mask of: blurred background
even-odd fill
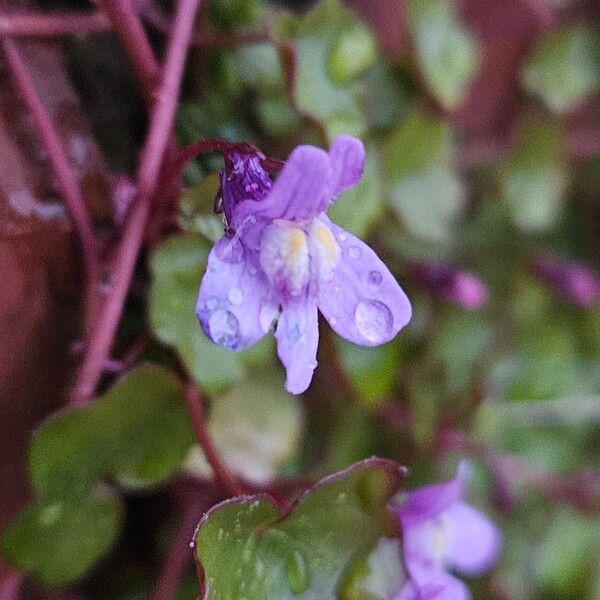
[[[261,487],[275,478],[300,479],[323,475],[376,453],[410,466],[409,487],[452,476],[457,456],[470,458],[474,468],[471,500],[502,526],[505,550],[495,570],[471,586],[480,599],[600,599],[600,279],[600,10],[593,0],[352,0],[298,1],[216,0],[203,3],[187,64],[176,132],[182,146],[206,136],[253,142],[270,157],[283,159],[299,142],[326,146],[339,132],[361,137],[368,151],[362,183],[343,194],[329,212],[335,222],[369,242],[394,273],[413,303],[413,320],[393,342],[377,348],[356,347],[337,338],[323,322],[318,366],[312,386],[301,399],[286,395],[272,337],[238,355],[212,346],[196,323],[193,306],[209,249],[223,231],[221,217],[212,212],[222,160],[214,154],[198,158],[185,171],[186,189],[154,233],[137,268],[115,349],[116,363],[108,368],[104,386],[137,363],[151,362],[167,380],[179,360],[199,384],[208,403],[208,419],[217,445],[231,469]],[[86,470],[76,439],[83,425],[72,424],[28,452],[32,430],[61,405],[81,349],[81,278],[78,253],[67,217],[30,120],[0,60],[0,298],[0,529],[32,498],[30,479],[39,483],[45,460],[59,446]],[[143,431],[173,450],[162,464],[137,464],[115,474],[120,500],[113,519],[91,505],[73,530],[61,526],[61,560],[27,546],[38,533],[21,524],[4,544],[3,554],[29,574],[23,598],[145,598],[174,531],[179,496],[192,494],[199,514],[220,498],[200,451],[192,446],[183,412],[167,423],[158,409],[147,417]],[[112,32],[90,31],[83,35],[21,40],[20,45],[41,97],[59,129],[108,255],[134,191],[131,179],[145,128],[145,109],[126,56]],[[172,16],[172,4],[153,0],[136,4],[156,50],[162,52]],[[25,11],[90,11],[84,2],[0,0],[2,15]],[[129,392],[141,413],[157,380],[138,378]],[[196,583],[191,564],[176,597],[196,598]],[[97,454],[122,442],[88,439]],[[84,559],[76,541],[83,531],[89,544]],[[129,410],[114,401],[112,411]]]

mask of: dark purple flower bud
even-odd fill
[[[272,182],[268,174],[261,165],[261,156],[257,154],[243,154],[233,150],[226,155],[226,168],[220,175],[220,187],[215,205],[215,211],[224,213],[229,227],[235,229],[234,216],[236,206],[244,201],[249,200],[258,202],[264,199],[272,187]]]
[[[471,273],[442,263],[432,261],[428,262],[413,263],[410,267],[411,274],[420,285],[438,297],[472,311],[481,308],[486,302],[488,298],[488,291],[486,286],[481,280]]]
[[[574,304],[587,308],[591,307],[597,303],[600,297],[600,276],[596,270],[586,265],[551,256],[537,256],[531,262],[532,269],[536,275],[553,289],[563,299]]]

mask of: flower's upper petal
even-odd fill
[[[419,556],[407,554],[405,559],[410,578],[393,600],[470,600],[471,596],[469,589],[463,582]]]
[[[324,219],[333,232],[341,251],[341,256],[331,280],[320,284],[319,293],[319,308],[333,329],[341,336],[358,345],[375,346],[391,340],[411,318],[411,307],[408,299],[391,273],[371,248],[354,236]]]
[[[346,135],[340,135],[333,140],[329,152],[332,174],[332,192],[335,197],[345,190],[356,185],[362,176],[364,168],[365,154],[364,144],[359,139]]]
[[[318,342],[318,312],[316,302],[309,296],[303,296],[296,298],[292,298],[285,303],[277,327],[276,334],[279,357],[286,369],[287,373],[285,388],[291,393],[299,394],[305,391],[310,384],[314,370],[317,366],[316,357]]]
[[[331,186],[331,168],[329,155],[321,149],[308,145],[301,145],[294,149],[282,170],[276,179],[271,190],[265,198],[259,201],[245,200],[236,207],[236,220],[240,221],[249,215],[263,216],[275,219],[279,218],[289,220],[308,220],[325,211],[332,197]]]
[[[447,510],[456,503],[460,502],[463,496],[468,475],[466,463],[462,462],[459,466],[457,476],[449,481],[437,484],[423,486],[407,493],[403,504],[397,510],[404,524],[412,524],[435,518]]]
[[[501,548],[501,534],[497,526],[490,521],[479,511],[473,507],[463,502],[458,502],[449,508],[447,514],[452,523],[452,533],[450,537],[447,553],[448,566],[463,574],[471,576],[480,575],[493,565],[497,559]]]
[[[278,305],[274,300],[267,280],[258,267],[253,253],[247,250],[239,240],[225,236],[214,246],[209,256],[206,272],[202,280],[196,310],[200,322],[206,334],[214,343],[235,351],[244,349],[252,345],[269,331],[278,314]]]

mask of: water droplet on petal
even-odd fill
[[[219,303],[218,299],[214,298],[209,298],[206,302],[206,307],[209,311],[213,311],[218,307]]]
[[[231,288],[229,291],[227,296],[232,305],[241,305],[244,299],[244,296],[241,290],[237,288]]]
[[[374,300],[363,300],[358,303],[355,310],[355,320],[358,331],[365,339],[374,344],[382,343],[389,338],[393,325],[393,317],[389,308],[381,302]]]
[[[359,258],[361,254],[361,251],[359,247],[354,245],[355,246],[350,246],[347,251],[348,254],[350,258],[355,260]]]
[[[343,242],[344,241],[348,238],[347,233],[343,232],[340,232],[338,238],[339,236],[339,240]]]
[[[291,555],[287,565],[287,571],[289,584],[291,589],[294,594],[300,594],[307,590],[309,583],[308,571],[305,559],[298,550],[294,550]]]
[[[238,321],[234,314],[227,310],[219,309],[212,314],[209,319],[209,327],[212,339],[217,344],[231,350],[237,349],[240,341],[240,334]]]
[[[377,287],[382,283],[383,277],[382,273],[378,271],[373,270],[368,273],[367,278],[367,283],[373,287]]]
[[[335,326],[337,322],[337,318],[335,317],[331,317],[329,320],[329,322],[331,326]]]

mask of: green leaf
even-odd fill
[[[134,485],[153,485],[163,481],[179,469],[192,443],[192,438],[182,397],[181,385],[171,372],[164,368],[147,366],[135,369],[122,378],[90,407],[63,411],[55,414],[36,431],[29,450],[29,472],[34,487],[40,496],[46,498],[63,498],[86,493],[101,477],[112,475]]]
[[[216,398],[212,401],[208,419],[210,431],[219,453],[229,468],[249,480],[257,482],[266,482],[279,474],[284,464],[292,458],[298,450],[303,422],[303,417],[301,407],[295,398],[285,392],[281,378],[259,371],[254,370],[251,376],[241,382],[222,396]],[[210,469],[198,447],[188,461],[189,467],[203,474],[209,473]]]
[[[572,110],[598,87],[600,80],[600,38],[598,31],[581,26],[573,26],[545,37],[535,47],[525,66],[523,73],[523,83],[527,90],[540,98],[553,111],[559,113]]]
[[[200,234],[210,241],[215,242],[222,237],[224,228],[222,217],[214,213],[214,202],[219,189],[219,180],[217,172],[202,178],[196,185],[188,188],[180,199],[180,213],[179,220],[182,226],[188,231]]]
[[[4,532],[2,540],[2,551],[14,567],[25,572],[32,573],[45,585],[57,586],[64,585],[81,576],[109,551],[117,536],[121,520],[121,508],[119,500],[104,490],[96,490],[84,495],[60,499],[39,500],[25,507],[16,517]]]
[[[365,119],[362,113],[359,101],[358,90],[351,87],[337,85],[331,79],[328,73],[327,63],[329,54],[330,43],[321,37],[304,37],[297,42],[297,55],[298,59],[296,87],[296,97],[298,106],[302,111],[319,119],[325,123],[330,139],[341,133],[359,136],[364,133],[365,125]]]
[[[331,219],[341,227],[349,231],[358,237],[364,237],[371,226],[381,218],[384,209],[383,200],[383,192],[381,184],[381,171],[379,159],[374,147],[367,147],[365,169],[362,178],[357,186],[348,190],[341,195],[331,207],[328,212]]]
[[[424,172],[405,177],[394,185],[391,192],[391,206],[402,219],[404,224],[412,233],[418,237],[435,242],[446,242],[450,241],[454,227],[463,211],[465,193],[463,184],[452,171],[444,168],[436,168]]]
[[[539,575],[545,590],[553,596],[559,598],[578,597],[587,597],[585,592],[587,588],[586,579],[596,566],[595,559],[600,551],[600,528],[597,521],[580,515],[573,511],[561,509],[554,518],[537,554]]]
[[[330,77],[336,82],[343,85],[348,83],[366,71],[376,61],[377,55],[376,43],[368,29],[363,24],[357,24],[341,35],[330,52],[328,64]]]
[[[451,3],[446,0],[409,0],[407,7],[408,22],[413,36],[419,63],[425,79],[432,91],[446,107],[452,109],[458,106],[464,98],[468,84],[477,67],[477,47],[470,33],[459,20]]]
[[[275,504],[268,496],[245,497],[227,501],[214,507],[202,520],[196,534],[196,552],[205,576],[205,599],[242,598],[249,600],[318,600],[338,599],[341,587],[345,598],[352,598],[347,587],[353,590],[368,578],[370,569],[364,569],[365,560],[383,539],[396,537],[394,519],[387,511],[386,503],[397,490],[400,482],[399,468],[393,462],[371,458],[323,480],[302,496],[290,512],[281,516]],[[401,576],[400,583],[404,581],[402,563],[388,565],[393,572],[385,574],[390,578]]]
[[[442,122],[431,119],[419,110],[414,109],[388,140],[385,146],[385,174],[390,190],[390,206],[402,220],[407,229],[416,237],[431,242],[446,243],[451,239],[454,226],[462,212],[464,207],[464,186],[451,167],[452,148],[449,128]]]
[[[366,403],[370,405],[376,404],[380,399],[391,391],[397,375],[397,368],[400,362],[402,346],[398,343],[394,342],[375,347],[367,347],[349,343],[340,338],[336,341],[340,351],[342,361],[353,385]]]
[[[243,46],[235,51],[235,62],[241,78],[245,84],[254,88],[261,97],[273,97],[284,93],[284,83],[277,51],[273,44],[266,43]]]
[[[554,225],[561,214],[567,180],[566,165],[563,159],[561,143],[561,133],[556,127],[546,123],[535,123],[524,129],[513,154],[503,170],[505,198],[513,221],[525,232],[533,232],[546,231]]]
[[[156,249],[152,257],[150,266],[153,277],[150,293],[149,304],[150,322],[154,333],[161,341],[174,347],[197,382],[210,392],[215,392],[224,389],[241,378],[244,372],[240,356],[213,344],[206,336],[198,323],[195,313],[195,306],[199,287],[210,248],[197,237],[192,235],[180,235],[168,239]]]

